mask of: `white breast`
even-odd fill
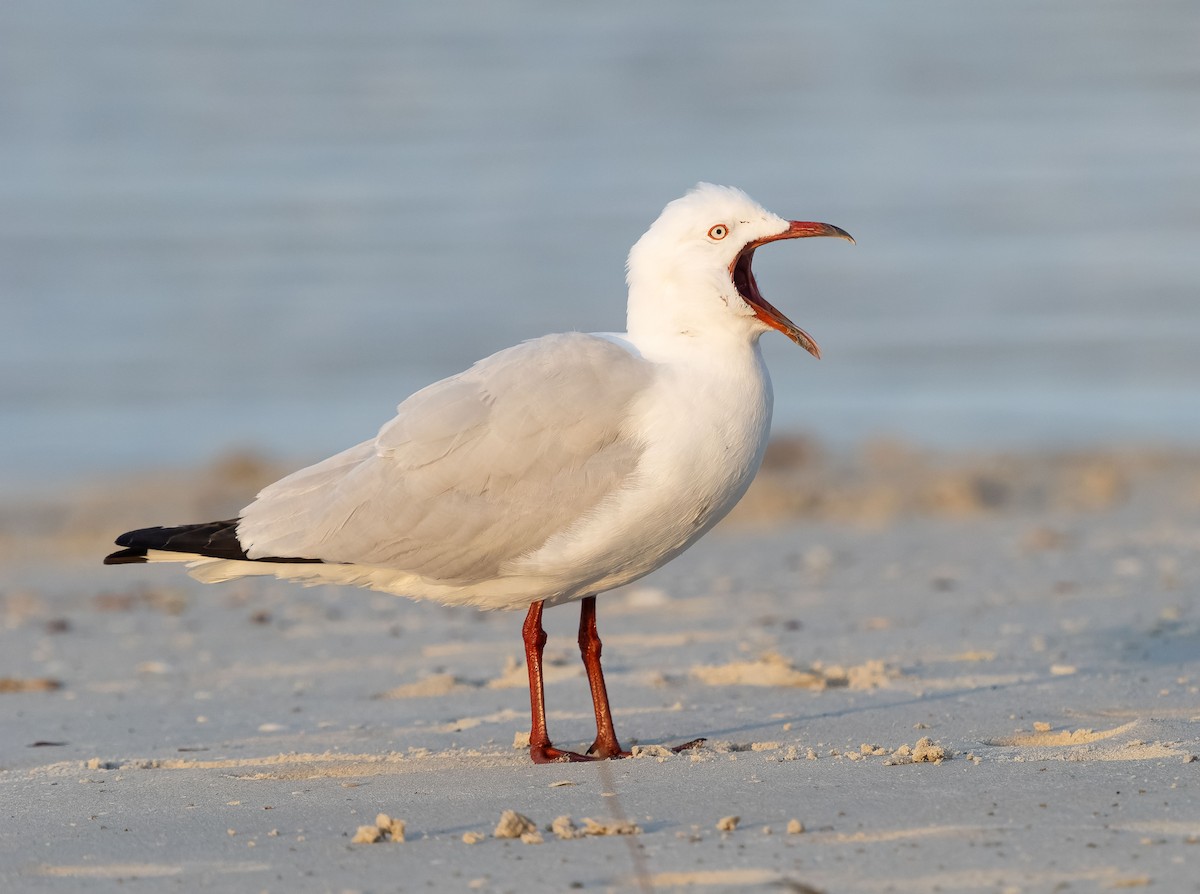
[[[554,604],[620,586],[653,571],[691,545],[730,511],[747,489],[760,464],[769,432],[772,400],[770,380],[756,343],[732,354],[695,351],[693,356],[660,364],[652,385],[639,400],[630,419],[647,445],[638,468],[627,487],[614,494],[588,518],[551,538],[541,549],[504,569],[507,574],[527,574],[559,582],[562,590],[548,599]]]

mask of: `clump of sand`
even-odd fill
[[[372,844],[387,841],[401,843],[405,842],[405,834],[406,824],[404,820],[396,819],[391,817],[385,813],[381,813],[376,816],[375,824],[359,826],[351,843],[364,844]]]
[[[556,818],[551,825],[550,830],[559,840],[569,840],[581,837],[583,833],[577,827],[569,815],[564,815]]]
[[[493,832],[493,836],[498,839],[518,839],[528,844],[539,843],[543,840],[534,822],[529,817],[512,810],[504,810]]]
[[[633,822],[622,820],[604,822],[589,818],[582,818],[582,828],[568,815],[561,815],[545,828],[560,840],[573,840],[582,838],[641,834],[642,829]],[[542,843],[543,839],[534,820],[513,810],[505,810],[493,834],[498,839],[520,839],[526,843]],[[479,839],[473,839],[470,843],[474,843]]]
[[[615,836],[640,834],[642,830],[637,824],[627,820],[616,820],[608,822],[603,822],[585,817],[582,821],[584,825],[582,832],[582,836]]]
[[[675,752],[665,746],[656,744],[653,744],[644,746],[640,745],[634,745],[630,750],[631,758],[654,758],[661,763],[676,756]]]
[[[950,757],[945,749],[927,737],[921,737],[914,746],[903,745],[896,749],[888,759],[884,761],[884,765],[891,766],[921,763],[932,763],[939,764]]]

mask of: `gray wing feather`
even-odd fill
[[[501,576],[505,564],[536,550],[549,538],[583,518],[633,476],[643,446],[628,429],[629,405],[651,380],[653,366],[604,338],[576,333],[544,337],[495,354],[460,374],[419,391],[399,406],[397,415],[375,438],[272,484],[244,512],[238,535],[250,555],[293,556],[394,568],[435,580],[467,584]]]

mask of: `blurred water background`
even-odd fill
[[[739,185],[777,213],[841,224],[858,238],[858,247],[821,239],[759,251],[755,267],[765,295],[817,337],[827,355],[819,364],[780,337],[764,338],[776,386],[776,431],[805,432],[840,446],[882,433],[934,448],[1042,448],[1135,443],[1194,444],[1200,437],[1200,6],[1194,0],[833,3],[604,2],[204,2],[13,0],[0,8],[0,488],[20,488],[202,461],[236,447],[307,461],[370,436],[406,394],[495,350],[550,330],[622,330],[624,254],[665,203],[702,179]]]

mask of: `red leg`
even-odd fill
[[[536,763],[591,761],[630,756],[621,747],[616,737],[600,660],[602,648],[596,626],[594,595],[582,599],[579,633],[579,643],[592,695],[598,735],[586,755],[557,748],[551,744],[547,731],[542,663],[546,635],[541,623],[543,602],[539,601],[531,605],[523,626],[523,636],[529,681],[531,710],[530,757]],[[705,739],[697,739],[671,749],[677,752],[701,746]]]
[[[600,758],[622,757],[629,756],[629,752],[623,750],[616,737],[601,664],[602,644],[598,634],[596,622],[596,596],[589,596],[582,599],[578,641],[590,688],[594,707],[597,732],[596,738],[587,753]]]
[[[531,712],[532,718],[530,736],[530,756],[536,764],[563,761],[586,761],[594,758],[555,748],[550,742],[546,726],[542,658],[546,635],[541,623],[543,601],[538,601],[531,605],[523,626],[523,635],[527,668],[529,677]]]
[[[582,599],[579,633],[579,644],[593,699],[597,730],[597,736],[587,753],[598,758],[628,757],[631,753],[622,749],[616,736],[601,664],[602,644],[598,634],[596,622],[596,596],[589,596]],[[706,739],[700,738],[671,748],[676,753],[696,748],[702,745]]]

